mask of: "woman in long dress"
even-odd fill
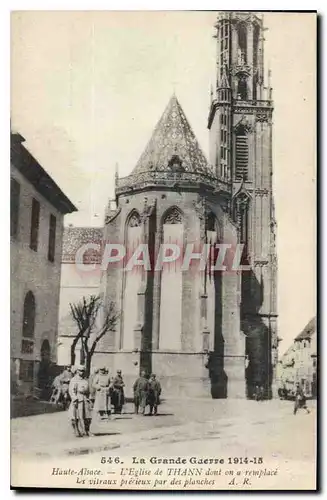
[[[95,390],[95,400],[93,410],[96,416],[102,420],[104,419],[108,419],[110,412],[110,404],[109,395],[111,387],[109,374],[107,368],[103,367],[99,369],[98,374],[94,377],[93,382],[93,387]]]
[[[85,376],[85,368],[82,366],[77,366],[75,374],[71,380],[69,386],[69,394],[71,399],[71,403],[68,411],[75,434],[77,437],[88,436],[91,423],[91,412],[89,396],[89,383]]]

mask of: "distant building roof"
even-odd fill
[[[22,144],[25,140],[19,133],[11,132],[11,160],[16,169],[34,186],[36,190],[54,206],[57,210],[63,214],[71,213],[77,211],[77,209],[69,199],[62,191],[52,178],[31,154]]]
[[[316,331],[317,326],[316,325],[316,317],[315,317],[310,320],[310,321],[302,331],[295,339],[295,341],[297,341],[311,338],[312,336]]]
[[[69,227],[64,227],[62,258],[62,262],[74,262],[76,257],[76,253],[83,245],[90,244],[101,244],[103,237],[103,228],[99,227]],[[101,253],[94,249],[90,249],[85,254],[88,262],[101,262]]]

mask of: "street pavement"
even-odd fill
[[[49,480],[56,481],[66,487],[70,480],[65,476],[51,476],[52,467],[71,469],[102,467],[104,457],[118,457],[124,467],[141,467],[133,464],[132,457],[224,457],[231,460],[238,457],[263,457],[262,470],[278,470],[277,482],[274,476],[265,478],[266,483],[258,479],[243,487],[282,489],[314,489],[316,446],[316,402],[309,402],[310,414],[302,410],[293,416],[293,402],[275,400],[264,402],[241,400],[184,400],[167,400],[160,405],[158,416],[134,416],[132,405],[127,403],[123,416],[112,416],[109,422],[91,426],[94,437],[74,438],[66,412],[13,419],[11,423],[12,470],[15,475],[15,483],[26,485],[27,478],[33,477],[32,485],[49,484]],[[229,488],[226,477],[216,478],[214,489]],[[121,482],[119,464],[113,476],[108,471],[109,477],[116,477]]]
[[[204,400],[191,399],[182,401],[168,400],[159,405],[159,416],[134,415],[132,404],[126,404],[123,415],[112,416],[109,422],[92,425],[91,430],[93,437],[75,438],[66,412],[41,415],[12,419],[11,424],[11,445],[13,453],[48,456],[69,455],[121,447],[140,441],[173,442],[176,437],[178,441],[187,441],[191,435],[192,440],[221,439],[228,436],[230,447],[235,439],[238,447],[239,440],[247,440],[252,446],[260,439],[276,441],[276,432],[290,437],[290,453],[296,443],[307,441],[312,442],[312,435],[315,431],[315,403],[311,402],[311,415],[301,411],[297,415],[293,416],[293,403],[286,401],[275,400],[263,402],[241,400]],[[310,448],[308,454],[313,453]]]

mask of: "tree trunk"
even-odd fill
[[[92,354],[90,353],[88,353],[86,360],[86,364],[85,371],[86,377],[88,377],[90,376],[91,368]]]
[[[87,359],[87,346],[86,348],[87,339],[83,336],[81,339],[81,343],[80,360],[80,364],[84,366]]]
[[[70,352],[71,358],[71,365],[73,366],[75,365],[76,357],[75,350],[77,343],[79,339],[80,338],[76,337],[75,338],[72,343],[71,348],[71,354]]]

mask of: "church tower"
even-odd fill
[[[277,266],[275,240],[275,222],[273,197],[272,142],[272,124],[273,104],[269,70],[267,82],[265,78],[264,55],[264,29],[262,16],[256,13],[236,12],[222,12],[218,16],[215,28],[215,35],[217,47],[217,75],[215,89],[212,93],[208,124],[210,135],[210,163],[214,166],[218,179],[225,184],[230,194],[229,205],[229,213],[237,225],[239,242],[245,245],[244,256],[250,264],[251,270],[242,274],[241,310],[241,328],[246,337],[246,352],[248,357],[247,380],[248,396],[252,395],[256,385],[263,386],[268,397],[270,397],[276,370],[278,341],[277,332],[276,276]]]

